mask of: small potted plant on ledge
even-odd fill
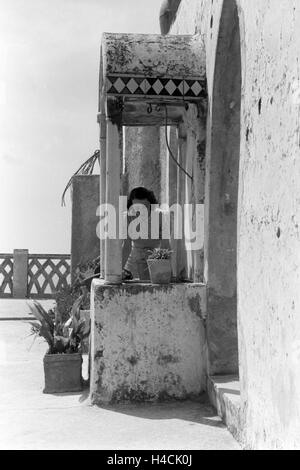
[[[86,331],[86,325],[84,320],[80,318],[80,307],[81,299],[77,299],[74,304],[71,311],[71,315],[67,321],[63,321],[58,309],[54,311],[46,312],[39,302],[33,300],[28,303],[30,309],[37,321],[30,321],[32,334],[43,337],[47,342],[49,347],[44,357],[44,366],[45,384],[44,393],[54,393],[73,392],[82,390],[83,383],[82,376],[82,356],[80,350],[81,344],[88,333]]]
[[[151,250],[147,261],[150,277],[152,284],[167,284],[171,282],[172,276],[171,256],[172,252],[171,250],[164,248],[156,248]]]

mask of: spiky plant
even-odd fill
[[[61,201],[61,205],[65,207],[65,196],[68,190],[71,186],[74,176],[81,175],[92,175],[96,164],[98,162],[100,167],[100,150],[95,150],[94,154],[85,161],[72,176],[69,180],[63,192]]]
[[[28,304],[29,308],[36,319],[36,321],[31,321],[31,333],[44,338],[48,344],[48,354],[76,353],[78,352],[83,341],[89,334],[89,327],[87,330],[86,327],[85,320],[80,318],[80,307],[82,299],[80,298],[75,301],[71,311],[71,317],[65,322],[63,321],[60,313],[56,308],[55,313],[55,319],[53,320],[52,315],[43,308],[39,302],[32,300]]]

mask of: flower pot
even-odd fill
[[[87,333],[90,329],[90,310],[80,310],[80,318],[85,320],[85,329],[84,333]],[[89,351],[89,336],[87,336],[83,341],[81,347],[81,351],[83,354],[87,354]]]
[[[149,270],[151,282],[154,284],[167,284],[171,282],[172,274],[172,268],[170,259],[148,259],[147,262]]]
[[[72,354],[46,354],[44,357],[44,364],[45,386],[43,393],[57,393],[81,391],[82,389],[82,357],[80,353],[74,353]]]

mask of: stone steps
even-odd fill
[[[226,376],[212,376],[207,378],[207,391],[210,402],[214,407],[221,418],[231,433],[239,443],[243,443],[242,432],[243,429],[241,407],[240,390],[240,385],[238,376],[232,375]]]

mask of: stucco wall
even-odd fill
[[[205,331],[203,317],[205,313],[205,286],[188,284],[174,284],[162,286],[146,284],[124,284],[120,286],[105,285],[99,280],[94,280],[92,286],[91,322],[92,326],[91,337],[91,370],[90,389],[92,403],[109,403],[127,401],[155,401],[175,398],[182,399],[198,397],[205,387],[206,352]]]
[[[254,448],[300,448],[300,314],[300,195],[299,186],[300,164],[299,101],[300,73],[299,63],[300,43],[300,3],[296,0],[237,0],[240,21],[242,62],[242,97],[238,240],[238,278],[237,282],[239,353],[242,403],[245,415],[245,439],[247,446]],[[208,86],[211,107],[215,54],[223,0],[182,0],[175,25],[171,33],[199,33],[199,40],[205,40]]]
[[[81,175],[73,177],[72,188],[72,216],[71,249],[71,265],[72,275],[78,265],[92,260],[99,256],[100,252],[100,242],[95,231],[100,218],[96,216],[96,212],[99,205],[100,192],[99,185],[100,180],[99,175]]]
[[[161,183],[160,150],[160,132],[159,127],[151,126],[147,127],[127,127],[125,131],[125,168],[127,176],[128,186],[129,191],[136,187],[143,186],[153,191],[157,198],[160,199]]]

